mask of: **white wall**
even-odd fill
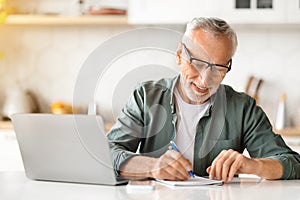
[[[4,26],[0,27],[0,51],[4,52],[6,56],[4,60],[0,60],[0,107],[3,103],[5,91],[10,87],[14,85],[18,81],[24,89],[29,89],[34,92],[37,96],[43,112],[48,112],[50,103],[56,100],[60,100],[72,103],[73,88],[76,77],[82,63],[93,49],[113,35],[129,29],[136,28],[131,26],[101,26],[94,26],[52,26],[48,27],[44,26]],[[300,71],[300,24],[294,27],[281,25],[257,26],[240,26],[235,27],[238,35],[239,43],[238,51],[233,60],[233,68],[223,82],[230,84],[239,91],[243,91],[247,80],[248,76],[252,74],[264,79],[260,94],[260,102],[262,106],[268,114],[271,120],[273,120],[280,93],[284,90],[287,95],[288,111],[289,117],[294,119],[295,122],[300,123],[300,93],[298,87],[300,83],[299,75]],[[184,26],[170,27],[183,31]]]
[[[224,81],[234,86],[238,90],[244,90],[248,76],[252,74],[264,80],[261,90],[259,92],[261,106],[263,107],[272,121],[274,119],[276,112],[276,107],[278,103],[280,94],[285,91],[287,97],[288,115],[290,123],[300,123],[300,89],[299,91],[300,80],[298,75],[300,71],[300,26],[276,25],[269,25],[267,26],[262,25],[258,26],[246,26],[234,27],[238,34],[239,46],[237,52],[234,58],[233,70],[228,75]]]

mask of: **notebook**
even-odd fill
[[[40,180],[68,182],[111,185],[126,183],[126,180],[117,180],[112,163],[109,146],[106,136],[106,134],[101,116],[91,115],[71,115],[35,114],[13,114],[12,121],[23,160],[26,176],[31,179]]]
[[[206,178],[198,176],[195,176],[195,178],[191,178],[185,181],[176,181],[160,180],[156,180],[157,182],[172,186],[196,186],[213,185],[222,185],[223,183],[223,181],[221,180],[213,180]]]

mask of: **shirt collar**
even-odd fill
[[[209,107],[205,113],[204,116],[209,116],[211,113],[213,105],[216,104],[221,103],[218,101],[223,101],[225,99],[226,101],[226,97],[225,96],[224,98],[225,90],[224,85],[220,84],[219,88],[218,88],[217,92],[210,97],[210,103]],[[180,74],[179,74],[175,77],[174,77],[172,82],[170,90],[171,90],[170,106],[171,106],[172,113],[175,113],[176,111],[176,107],[174,101],[174,93],[175,87],[180,78]]]
[[[174,99],[174,93],[175,87],[178,81],[179,81],[180,75],[179,73],[177,76],[173,78],[172,84],[170,89],[171,91],[170,105],[171,107],[172,113],[175,113],[176,111]]]

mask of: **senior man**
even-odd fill
[[[190,176],[189,171],[193,170],[196,175],[203,176],[208,176],[212,179],[219,179],[225,182],[231,181],[234,175],[241,173],[252,174],[268,179],[291,179],[300,178],[300,156],[286,145],[281,136],[274,133],[271,125],[264,111],[256,104],[255,100],[246,94],[237,92],[229,86],[220,83],[231,69],[232,59],[237,47],[237,36],[233,29],[223,20],[216,18],[196,18],[187,24],[186,30],[176,52],[176,61],[180,69],[180,74],[173,78],[167,78],[156,81],[150,81],[143,83],[137,87],[122,111],[115,124],[108,135],[114,166],[117,174],[124,176],[147,177],[158,179],[177,180],[187,180]],[[168,149],[170,141],[174,141],[177,145],[180,152]],[[252,158],[245,157],[242,153],[246,148]]]

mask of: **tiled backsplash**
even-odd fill
[[[92,50],[113,35],[131,28],[130,27],[120,26],[96,27],[22,27],[17,27],[2,27],[0,33],[0,50],[5,53],[5,59],[0,62],[0,72],[1,76],[0,83],[0,88],[2,96],[5,94],[5,91],[16,85],[20,85],[24,89],[29,89],[37,95],[40,106],[42,112],[49,112],[49,106],[51,102],[58,100],[72,103],[73,92],[73,88],[76,80],[77,74],[82,64]]]
[[[18,83],[25,89],[29,89],[36,94],[42,112],[48,112],[50,103],[56,100],[68,102],[72,102],[73,89],[77,74],[82,64],[92,50],[113,35],[135,27],[118,25],[104,26],[98,25],[92,26],[69,26],[65,27],[61,26],[4,26],[0,27],[0,51],[5,52],[5,59],[0,61],[0,105],[2,105],[5,98],[4,94],[6,90]],[[296,24],[296,27],[275,25],[270,25],[266,27],[260,26],[237,26],[236,29],[238,36],[239,44],[237,52],[233,60],[233,69],[228,74],[224,81],[239,91],[243,91],[245,87],[248,76],[253,75],[260,77],[264,80],[260,93],[260,103],[269,116],[271,121],[273,120],[281,91],[285,91],[287,95],[288,114],[296,123],[300,123],[300,94],[299,89],[300,81],[299,77],[300,69],[300,26]],[[176,26],[176,30],[183,30],[184,26]]]

